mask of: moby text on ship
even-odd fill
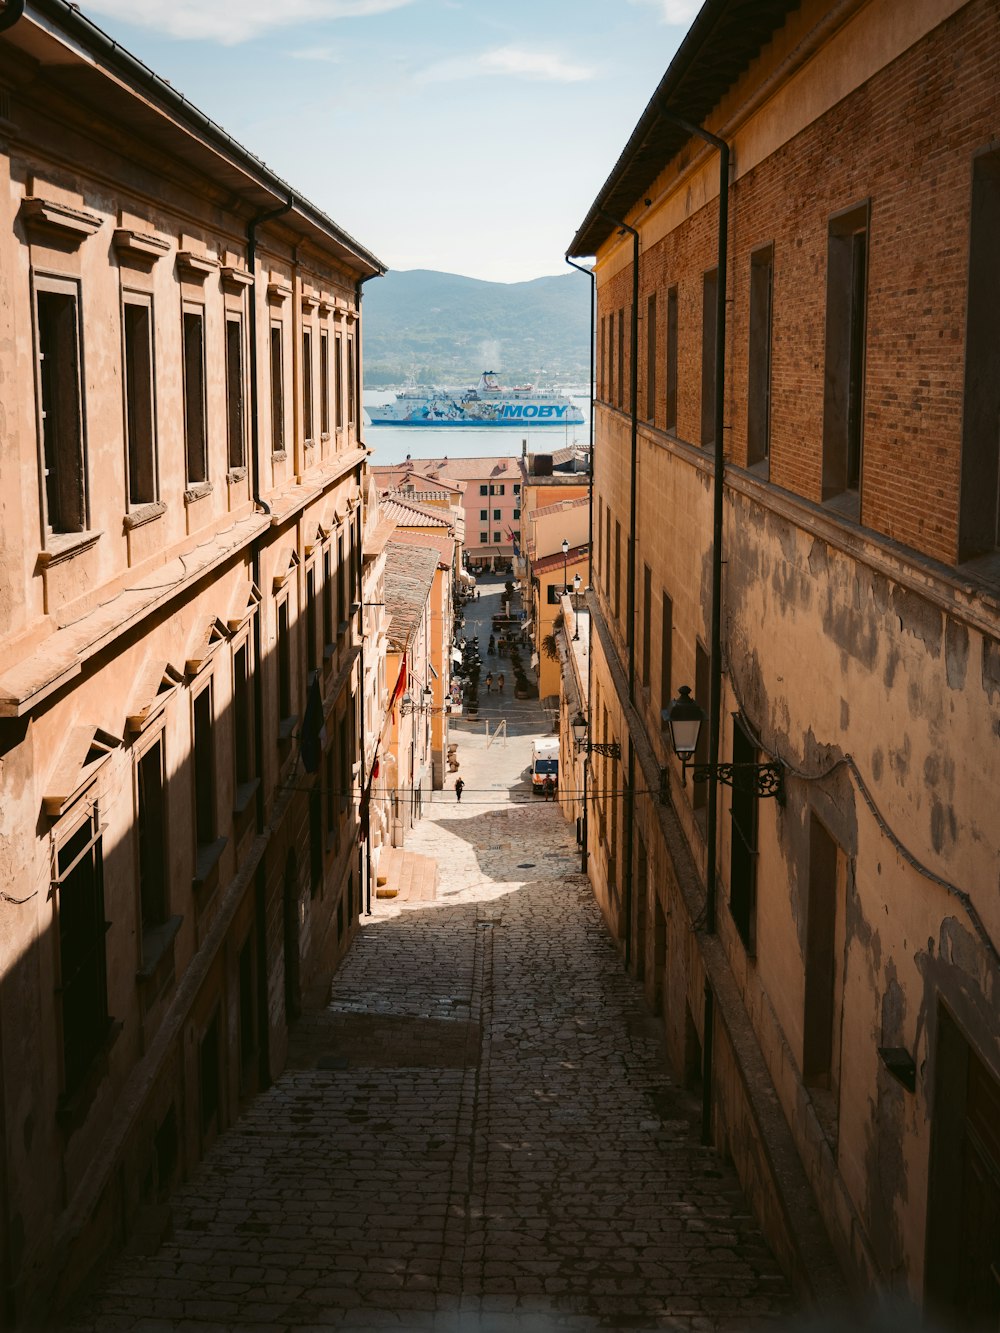
[[[537,393],[531,385],[520,385],[507,388],[501,386],[495,372],[483,372],[477,386],[460,393],[437,389],[408,389],[396,394],[394,401],[367,409],[372,425],[417,426],[481,426],[504,427],[581,425],[584,421],[582,410],[563,395]]]

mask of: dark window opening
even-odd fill
[[[867,250],[869,211],[867,203],[831,220],[829,227],[824,398],[822,499],[826,500],[848,492],[857,495],[861,489],[866,320]]]
[[[256,986],[254,948],[254,938],[251,932],[241,948],[239,958],[239,1007],[240,1029],[240,1061],[245,1087],[247,1073],[252,1069],[256,1053]]]
[[[353,337],[347,337],[347,383],[348,405],[348,426],[354,426],[356,421],[356,364],[355,341]]]
[[[72,293],[43,291],[37,294],[39,380],[45,477],[46,516],[49,529],[54,533],[83,532],[86,527],[86,494],[80,368],[80,345],[77,298]]]
[[[162,744],[158,740],[139,760],[137,766],[139,882],[142,928],[144,933],[163,924],[167,916],[167,894],[165,816],[165,793]]]
[[[201,312],[185,311],[183,317],[183,338],[186,454],[188,481],[194,484],[205,482],[208,478],[207,438],[206,427],[204,318]]]
[[[338,430],[343,427],[343,364],[342,335],[338,334],[335,336],[334,351],[334,385],[335,407],[335,423]]]
[[[625,358],[625,339],[624,335],[625,327],[624,319],[625,311],[623,307],[618,313],[618,364],[617,395],[616,399],[618,408],[622,408],[624,404],[624,380]]]
[[[215,766],[213,725],[212,690],[209,686],[194,699],[194,759],[196,830],[198,845],[203,847],[214,842],[217,831],[215,809]]]
[[[677,425],[678,350],[678,293],[675,285],[667,292],[666,345],[665,423],[666,430],[676,431]]]
[[[304,439],[310,442],[313,438],[313,379],[312,356],[312,337],[310,329],[304,329],[302,336],[302,373],[303,419]]]
[[[709,704],[711,683],[710,678],[710,656],[699,641],[696,646],[695,681],[695,698],[707,712]],[[695,764],[704,764],[708,763],[709,741],[709,725],[707,719],[700,731],[694,758]],[[707,783],[692,783],[692,805],[695,810],[703,812],[707,809]]]
[[[973,166],[970,237],[959,539],[959,557],[962,561],[1000,548],[1000,298],[1000,245],[1000,151],[979,155]]]
[[[335,641],[334,614],[334,587],[331,551],[325,550],[323,560],[323,576],[324,584],[323,607],[323,635],[324,645],[332,645]]]
[[[747,431],[747,465],[765,462],[769,457],[770,433],[773,264],[773,247],[769,246],[751,255],[749,329]]]
[[[716,356],[718,279],[717,269],[704,274],[703,285],[702,351],[701,384],[701,443],[704,448],[716,442]]]
[[[59,884],[58,914],[60,958],[60,986],[65,1090],[68,1094],[78,1087],[108,1034],[105,939],[107,927],[104,917],[102,838],[97,810],[59,849],[57,861]]]
[[[283,350],[282,327],[274,323],[271,327],[270,338],[271,385],[271,428],[272,452],[277,453],[284,451],[285,446],[284,421]]]
[[[318,654],[317,643],[318,621],[316,601],[316,580],[315,567],[311,567],[307,570],[306,579],[306,657],[307,669],[310,673],[318,668]]]
[[[646,361],[646,416],[651,422],[655,422],[656,394],[656,294],[652,293],[648,298],[647,305],[647,315],[646,340],[647,344]]]
[[[615,524],[614,569],[614,615],[620,620],[621,563],[621,523],[616,519]]]
[[[643,634],[642,644],[641,677],[642,684],[648,688],[650,682],[651,660],[651,645],[652,583],[650,567],[644,563],[643,568],[642,614]]]
[[[125,364],[125,395],[128,461],[129,504],[136,505],[153,502],[157,497],[154,422],[154,395],[151,310],[147,303],[127,301],[123,309]]]
[[[672,666],[672,600],[665,591],[662,596],[661,631],[661,678],[660,689],[661,709],[667,708],[672,698],[671,688]]]
[[[731,823],[730,908],[735,925],[748,953],[752,955],[756,952],[757,822],[759,800],[751,786],[736,786],[732,791]],[[733,764],[754,764],[758,761],[757,750],[738,719],[734,724]]]
[[[218,1127],[218,1118],[220,1107],[220,1072],[219,1017],[216,1011],[200,1043],[199,1054],[200,1121],[202,1134],[206,1135]]]
[[[279,717],[282,723],[292,716],[292,686],[291,653],[288,614],[288,598],[282,601],[277,610],[277,647],[278,669]]]
[[[323,838],[322,792],[318,781],[311,789],[309,795],[309,832],[310,854],[310,887],[312,896],[316,896],[322,886],[324,853]]]
[[[321,433],[328,436],[330,428],[329,397],[330,384],[329,369],[329,337],[326,331],[322,331],[320,337],[320,407]]]
[[[252,780],[254,773],[252,722],[251,682],[248,644],[244,643],[234,654],[234,691],[235,771],[237,786],[243,786]]]
[[[234,469],[245,466],[245,416],[242,321],[237,318],[227,318],[226,327],[227,424],[229,468]]]

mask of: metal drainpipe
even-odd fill
[[[23,15],[25,0],[9,0],[0,16],[0,34],[14,26]]]
[[[630,705],[634,705],[635,684],[635,586],[637,448],[638,368],[639,235],[638,230],[601,209],[602,215],[623,231],[631,234],[633,242],[632,304],[630,326],[630,398],[631,420],[629,535],[627,569],[627,605],[626,616],[628,651],[628,695]],[[623,888],[626,925],[625,950],[625,967],[631,966],[632,951],[633,863],[635,752],[632,735],[629,727],[628,750],[628,770],[625,805]]]
[[[721,723],[721,591],[724,501],[724,432],[728,217],[730,147],[725,141],[667,109],[660,109],[662,116],[719,150],[720,158],[717,281],[716,373],[714,411],[715,425],[713,515],[712,586],[709,733],[708,763],[713,769],[718,765]],[[716,929],[717,832],[718,826],[718,783],[712,780],[709,784],[706,829],[706,889],[705,932],[712,935]],[[711,1142],[711,1119],[714,1001],[710,984],[706,979],[703,1029],[703,1096],[701,1138],[706,1145]]]
[[[255,507],[270,515],[270,506],[261,498],[258,414],[259,399],[257,326],[256,237],[259,226],[291,210],[295,199],[290,195],[287,204],[251,218],[247,228],[247,268],[253,277],[249,307],[248,327],[250,352],[249,363],[252,493]],[[257,1003],[259,1035],[258,1079],[262,1090],[270,1086],[266,932],[266,868],[262,857],[254,877],[256,933]],[[258,779],[256,798],[256,821],[258,835],[264,831],[266,813],[263,766],[264,750],[264,715],[261,611],[253,616],[253,647],[254,739]],[[254,585],[260,589],[260,536],[251,545],[251,566]]]
[[[590,399],[588,489],[588,586],[593,586],[593,486],[594,464],[594,424],[596,391],[595,378],[596,294],[596,272],[575,263],[567,254],[565,258],[568,264],[589,277],[591,281],[590,310]],[[585,754],[583,768],[581,851],[581,874],[588,874],[588,786],[589,760]],[[591,672],[589,668],[591,635],[588,619],[588,651],[587,718],[591,713]]]

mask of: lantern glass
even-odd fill
[[[695,753],[702,725],[705,720],[705,713],[695,700],[691,698],[690,687],[682,686],[679,690],[678,697],[672,700],[668,708],[662,711],[662,720],[669,730],[671,743],[674,753],[682,759],[686,759]]]

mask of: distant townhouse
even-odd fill
[[[804,1288],[822,1296],[833,1279],[808,1199],[852,1282],[899,1290],[953,1326],[994,1326],[1000,1313],[1000,893],[1000,746],[1000,277],[1000,11],[993,0],[741,3],[707,0],[569,246],[572,257],[596,256],[598,370],[594,462],[594,565],[585,746],[590,745],[588,843],[591,881],[610,928],[664,1023],[673,1068],[703,1092],[706,1135],[733,1157],[775,1249]],[[679,720],[683,686],[705,716],[691,764],[678,759],[663,717]]]
[[[278,1075],[305,986],[323,982],[346,949],[357,922],[365,867],[358,838],[362,482],[367,454],[359,435],[361,283],[383,271],[377,259],[68,3],[33,0],[0,37],[0,418],[0,794],[2,1153],[4,1316],[32,1326],[68,1295],[110,1245],[148,1231],[161,1203],[237,1114],[242,1099]]]

